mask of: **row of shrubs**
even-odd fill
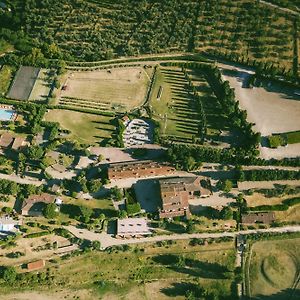
[[[186,54],[188,55],[168,56],[153,56],[138,58],[135,57],[122,60],[115,60],[115,62],[109,61],[105,61],[85,62],[67,62],[68,66],[94,66],[105,65],[115,63],[126,63],[130,62],[147,61],[152,61],[173,60],[184,60],[191,61],[195,60],[208,61],[210,60],[199,55],[196,55],[198,56]]]

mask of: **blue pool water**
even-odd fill
[[[15,111],[13,110],[5,109],[1,108],[0,111],[0,121],[9,121],[11,120],[13,115]]]

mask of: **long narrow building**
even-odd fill
[[[147,161],[131,161],[133,162],[128,162],[111,164],[108,169],[108,176],[109,180],[113,180],[131,178],[143,178],[155,176],[159,176],[170,175],[177,170],[169,164],[165,162]]]

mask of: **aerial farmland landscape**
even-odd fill
[[[42,1],[0,0],[0,300],[95,300],[128,300],[134,298],[138,300],[300,300],[300,77],[299,52],[300,0],[159,0],[48,0]]]

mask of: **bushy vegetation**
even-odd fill
[[[265,181],[276,180],[299,180],[300,178],[300,171],[289,170],[275,169],[270,169],[268,170],[250,170],[240,171],[238,176],[238,180],[241,181],[262,181],[267,180]]]
[[[3,39],[8,41],[25,54],[22,60],[28,63],[45,63],[48,59],[83,60],[87,61],[109,59],[119,56],[131,56],[143,53],[155,53],[175,51],[189,51],[205,49],[212,52],[217,49],[220,54],[228,54],[239,57],[246,62],[250,59],[269,62],[275,66],[292,68],[293,54],[293,16],[255,1],[245,0],[240,0],[232,2],[225,0],[209,0],[197,2],[191,0],[183,2],[179,0],[147,1],[88,1],[52,0],[41,3],[36,0],[26,2],[20,0],[14,1],[12,13],[3,13],[0,24],[3,28],[0,33]],[[13,31],[11,29],[23,27],[24,31]],[[17,59],[13,53],[9,59]]]

